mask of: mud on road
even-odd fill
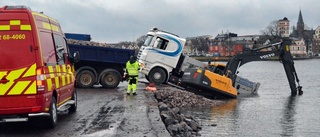
[[[68,137],[91,136],[102,136],[102,134],[105,136],[112,136],[115,134],[117,125],[119,125],[123,118],[124,109],[124,90],[124,86],[119,86],[119,88],[113,89],[98,88],[82,89],[77,89],[78,97],[78,108],[76,113],[72,114],[59,114],[57,126],[53,129],[46,128],[40,118],[32,119],[28,122],[16,123],[0,123],[0,137],[6,137],[8,136],[13,137],[17,136],[30,137],[35,137],[33,136],[42,137],[40,136],[46,137],[50,136],[54,137],[59,136]],[[103,134],[98,132],[103,131]]]

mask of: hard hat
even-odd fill
[[[134,56],[130,56],[130,60],[135,60],[138,59]]]

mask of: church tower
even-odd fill
[[[285,16],[284,18],[279,20],[278,23],[278,29],[281,36],[282,37],[289,37],[289,22],[290,22]]]
[[[300,9],[297,25],[297,29],[296,27],[297,31],[297,36],[299,37],[303,37],[304,33],[304,24],[302,14]]]

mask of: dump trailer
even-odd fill
[[[74,64],[76,72],[76,83],[77,87],[86,88],[93,87],[93,85],[101,85],[106,88],[113,88],[117,87],[123,78],[125,65],[127,61],[128,61],[130,57],[135,55],[135,51],[127,49],[115,48],[96,46],[81,45],[73,44],[68,44],[69,51],[71,55],[78,51],[80,55],[80,61]]]
[[[65,33],[65,37],[69,39],[79,40],[86,41],[90,41],[91,39],[91,35],[90,34],[86,34],[72,33]]]

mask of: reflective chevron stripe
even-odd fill
[[[73,80],[74,82],[74,74],[73,72],[74,68],[69,65],[65,65],[47,66],[43,68],[43,74],[37,76],[37,80],[31,77],[36,77],[36,64],[34,64],[29,67],[26,67],[15,70],[9,71],[0,71],[0,80],[7,80],[7,82],[4,82],[0,83],[0,96],[3,95],[11,95],[32,94],[36,94],[37,92],[37,81],[43,81],[39,83],[41,83],[45,86],[46,86],[45,90],[48,91],[52,91],[54,86],[54,88],[59,88],[72,83]]]
[[[25,67],[20,69],[9,71],[1,71],[0,74],[0,79],[4,79],[8,81],[5,83],[1,83],[0,86],[0,95],[11,95],[30,94],[35,94],[36,92],[35,82],[34,78],[33,80],[27,79],[29,80],[20,80],[18,79],[27,78],[31,76],[35,76],[35,72],[36,64],[34,64],[29,67],[30,68]]]

